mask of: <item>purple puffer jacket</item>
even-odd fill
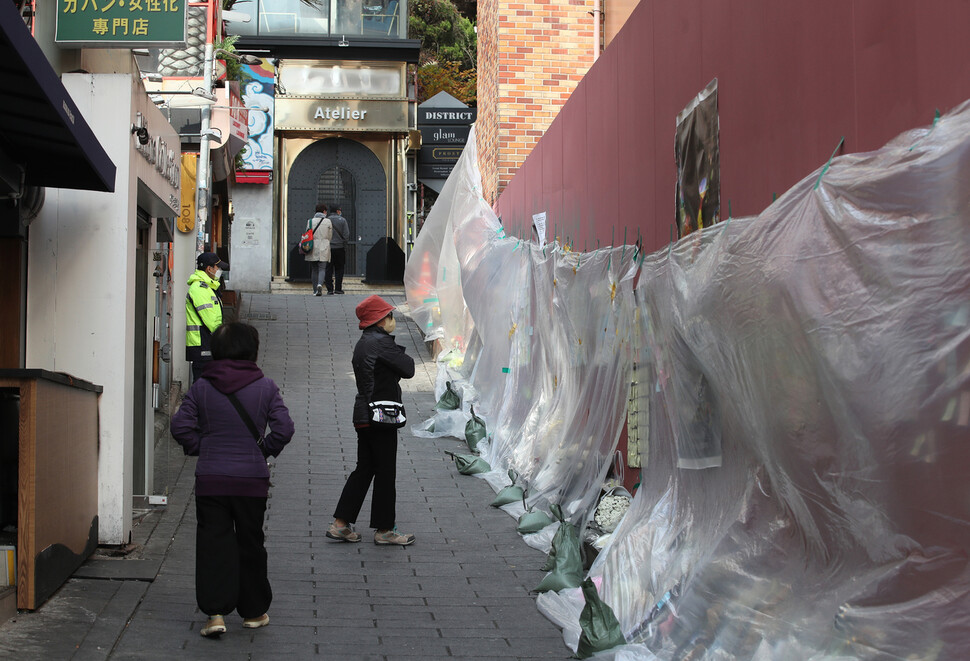
[[[216,360],[208,364],[202,377],[192,384],[170,424],[171,433],[188,455],[199,456],[196,469],[197,485],[203,479],[220,480],[237,478],[269,480],[269,472],[266,461],[250,431],[225,393],[234,393],[250,416],[258,429],[265,430],[268,424],[270,430],[264,437],[266,451],[276,457],[294,435],[294,425],[275,383],[264,375],[254,362],[241,360]]]

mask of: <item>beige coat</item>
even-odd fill
[[[330,219],[320,214],[308,219],[306,229],[313,229],[319,222],[319,226],[314,232],[313,250],[305,255],[305,261],[329,262],[331,258],[330,240],[332,237],[332,223]]]

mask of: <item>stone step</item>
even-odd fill
[[[362,282],[361,278],[349,278],[345,277],[343,283],[343,291],[349,295],[369,295],[374,294],[382,295],[404,296],[403,284],[370,284]],[[291,282],[280,276],[272,277],[271,286],[271,293],[278,294],[298,294],[307,295],[312,292],[310,282]]]

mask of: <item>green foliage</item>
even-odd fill
[[[476,88],[477,40],[474,23],[459,12],[452,0],[410,0],[408,38],[421,39],[422,47],[417,75],[418,103],[423,102],[441,91],[445,91],[466,104],[475,104],[477,96]]]
[[[474,69],[461,69],[456,62],[429,62],[419,67],[417,72],[418,102],[422,103],[441,91],[445,91],[464,103],[470,105],[475,105],[477,100],[477,75]]]
[[[245,156],[248,150],[248,146],[244,146],[239,152],[237,152],[234,158],[233,169],[238,172],[246,169]]]
[[[226,67],[226,79],[232,81],[238,81],[243,84],[253,79],[252,76],[245,71],[242,64],[237,60],[227,56],[224,60]],[[215,50],[221,49],[230,53],[235,53],[235,43],[240,37],[240,35],[227,35],[220,41],[214,43],[213,46]],[[216,59],[222,59],[217,54]]]
[[[422,60],[455,62],[465,69],[475,69],[477,62],[477,37],[474,24],[471,20],[461,15],[451,0],[412,0],[409,4],[409,22],[408,37],[414,39],[420,39],[422,43]]]

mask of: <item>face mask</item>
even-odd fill
[[[396,328],[396,322],[394,317],[389,317],[385,323],[384,330],[389,334],[394,332]]]
[[[223,273],[222,269],[217,268],[213,277],[214,280],[219,281],[223,274]]]

